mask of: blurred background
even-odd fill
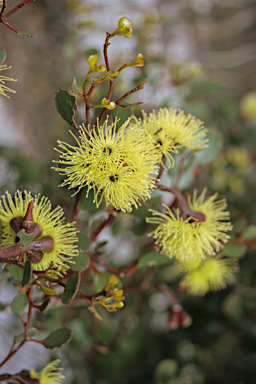
[[[6,75],[19,80],[8,85],[18,92],[9,99],[1,97],[0,118],[0,194],[25,189],[48,196],[55,207],[58,203],[64,207],[67,219],[71,218],[72,204],[69,190],[57,187],[63,179],[51,169],[53,160],[59,157],[53,149],[58,139],[74,144],[68,131],[70,127],[59,116],[55,107],[55,92],[61,88],[69,91],[74,75],[80,88],[88,69],[87,58],[92,54],[99,55],[99,63],[103,65],[102,48],[106,32],[114,32],[121,16],[126,16],[133,22],[133,39],[116,36],[109,47],[109,57],[113,69],[136,58],[137,53],[142,53],[145,60],[144,68],[130,68],[122,73],[115,85],[114,97],[122,95],[138,84],[141,79],[146,79],[145,88],[129,98],[128,102],[143,102],[142,108],[147,112],[162,107],[179,107],[201,119],[209,130],[210,146],[206,151],[198,155],[193,164],[186,163],[178,186],[185,192],[206,187],[212,192],[216,192],[227,199],[236,237],[248,226],[256,224],[256,166],[256,0],[108,0],[36,0],[13,15],[8,21],[21,30],[36,32],[33,39],[24,39],[0,24],[0,47],[7,51],[6,65],[13,65]],[[105,320],[99,325],[83,305],[64,308],[56,301],[46,313],[34,319],[37,325],[43,322],[45,330],[54,330],[60,323],[72,328],[74,334],[71,343],[53,355],[61,357],[68,383],[108,384],[112,383],[125,384],[256,384],[256,269],[255,250],[244,247],[234,257],[238,257],[241,270],[236,284],[218,293],[199,298],[178,291],[170,265],[154,270],[154,279],[173,285],[180,301],[194,321],[189,328],[173,330],[168,323],[170,308],[164,294],[159,292],[136,292],[136,285],[148,271],[140,271],[126,283],[135,288],[127,291],[125,307],[117,313],[101,313]],[[100,240],[113,239],[104,252],[107,260],[118,269],[152,245],[145,237],[148,228],[143,219],[145,214],[142,209],[127,215],[120,215],[118,224],[102,233]],[[90,199],[83,198],[84,212],[80,219],[82,228],[87,232],[104,218],[104,205],[98,212]],[[91,275],[91,282],[100,290],[104,285],[108,275],[104,271],[101,278]],[[177,159],[175,168],[164,178],[172,185],[181,160]],[[48,357],[42,347],[40,356],[26,363],[39,365]],[[85,122],[83,103],[79,100],[77,123]],[[92,102],[97,103],[107,92],[103,87],[93,95]],[[124,119],[130,115],[131,110],[118,108],[114,113]],[[8,10],[18,4],[18,0],[8,0]],[[6,324],[0,327],[1,335],[7,334]],[[139,116],[141,110],[136,106],[134,113]]]

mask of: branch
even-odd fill
[[[80,212],[80,210],[79,206],[81,201],[84,188],[81,188],[79,192],[77,193],[76,198],[75,204],[73,209],[73,213],[71,221],[76,221],[77,223],[77,218]]]
[[[3,19],[7,19],[9,17],[18,10],[22,8],[26,5],[36,0],[23,0],[23,1],[11,10],[5,15],[4,14]],[[6,1],[7,0],[4,0],[4,4]]]
[[[114,215],[110,213],[108,219],[105,220],[97,229],[92,235],[90,239],[91,240],[91,244],[95,241],[98,236],[103,229],[111,224],[115,220],[115,216]]]

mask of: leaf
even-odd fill
[[[209,145],[196,153],[196,162],[203,165],[212,163],[216,158],[221,148],[222,144],[222,139],[220,134],[212,130],[207,132],[207,137],[209,140],[207,144]]]
[[[13,313],[20,315],[22,315],[23,311],[25,307],[28,303],[28,298],[26,294],[24,296],[20,291],[14,298],[12,302],[11,309]]]
[[[78,248],[83,251],[87,251],[89,249],[90,245],[90,239],[85,233],[79,232],[78,237]]]
[[[41,305],[39,308],[40,312],[43,312],[46,308],[50,302],[50,298],[47,298]]]
[[[17,283],[21,284],[23,279],[23,269],[20,267],[16,265],[9,265],[7,268],[9,271],[12,277]]]
[[[38,284],[42,290],[46,295],[59,295],[59,293],[55,291],[54,290],[44,286],[40,284]]]
[[[61,90],[57,92],[56,93],[55,101],[56,107],[58,112],[64,120],[68,122],[71,126],[75,127],[74,118],[75,114],[75,110],[77,110],[77,102],[75,97],[71,95],[65,90]]]
[[[256,225],[250,225],[244,230],[243,234],[243,238],[246,240],[252,240],[256,238]]]
[[[21,285],[23,286],[21,287],[23,287],[28,284],[29,284],[29,283],[31,276],[31,264],[29,260],[27,260],[25,264],[23,277]]]
[[[4,61],[6,57],[6,51],[2,48],[0,48],[0,64],[1,66]]]
[[[103,319],[100,315],[96,310],[95,307],[91,306],[89,306],[88,309],[95,317],[97,320],[102,321]]]
[[[64,345],[69,342],[72,336],[72,331],[69,329],[65,327],[63,328],[61,328],[51,333],[47,338],[42,341],[40,341],[41,344],[45,346],[45,348],[49,349],[53,349],[62,347]]]
[[[139,89],[143,89],[146,82],[146,79],[142,79],[139,83],[138,87]]]
[[[247,247],[244,245],[227,245],[223,247],[222,253],[226,256],[232,257],[235,258],[242,258],[246,252],[247,251]]]
[[[65,304],[69,304],[73,299],[75,296],[79,286],[80,282],[80,273],[78,272],[74,272],[70,277],[67,282],[66,285],[62,298],[62,302]]]
[[[74,76],[71,87],[72,92],[78,95],[79,95],[78,87],[77,84],[76,79]]]
[[[133,107],[144,103],[142,102],[138,102],[134,103],[125,105],[123,105],[123,108],[133,108]]]
[[[23,341],[25,336],[24,333],[20,333],[22,334],[16,335],[14,336],[14,340],[13,340],[15,344],[18,343],[19,343]]]
[[[233,223],[233,227],[232,231],[233,233],[237,232],[243,228],[246,224],[246,220],[243,218],[238,220]]]
[[[25,251],[28,246],[32,243],[34,239],[34,235],[33,234],[29,235],[26,234],[23,228],[22,230],[21,230],[17,233],[17,237],[21,238],[20,239],[20,243],[24,245],[22,249],[21,247],[21,251]]]
[[[25,38],[31,38],[35,36],[35,33],[27,31],[28,32],[24,31],[18,31],[17,34]]]
[[[90,259],[89,258],[89,257],[85,252],[81,251],[80,250],[78,256],[74,257],[73,259],[74,263],[70,264],[70,268],[74,271],[81,271],[86,268],[89,264]]]
[[[109,242],[107,241],[103,241],[97,244],[94,251],[97,252],[102,251],[103,247]]]
[[[170,263],[170,257],[169,259],[166,255],[155,252],[151,252],[144,255],[140,258],[138,263],[137,268],[148,267],[154,266],[157,265],[157,266],[164,265]]]
[[[28,336],[30,337],[34,337],[37,333],[39,331],[35,328],[30,328],[28,332]]]

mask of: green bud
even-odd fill
[[[100,65],[99,67],[98,65],[98,71],[100,72],[104,72],[106,69],[104,65]]]
[[[98,56],[96,55],[91,55],[88,59],[88,63],[90,67],[91,68],[92,68],[97,64],[98,60]]]
[[[109,100],[105,98],[101,100],[101,106],[102,106],[107,109],[111,110],[115,109],[116,105],[116,103],[114,102],[109,102]]]
[[[119,21],[118,24],[118,28],[116,32],[116,34],[123,35],[128,38],[131,38],[132,36],[132,24],[130,20],[126,17],[122,17]]]
[[[143,67],[144,65],[144,61],[143,56],[140,52],[137,56],[136,60],[134,60],[131,64],[132,66],[139,67]]]

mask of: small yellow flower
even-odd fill
[[[196,260],[177,261],[174,267],[177,274],[184,275],[180,283],[183,288],[187,289],[189,293],[196,295],[202,296],[209,291],[216,291],[224,288],[235,280],[235,274],[238,270],[237,260],[225,258],[218,257],[214,258],[208,257],[203,260]]]
[[[127,127],[130,121],[129,119],[118,130],[116,129],[117,119],[112,125],[108,126],[108,120],[101,126],[97,125],[93,132],[88,135],[84,132],[81,133],[80,140],[76,139],[78,146],[73,146],[59,141],[60,153],[60,161],[55,161],[67,167],[65,168],[53,168],[68,177],[60,186],[69,185],[69,188],[77,188],[77,191],[86,186],[88,187],[88,194],[91,188],[94,192],[95,201],[98,206],[104,198],[107,204],[112,204],[116,209],[130,212],[133,204],[136,208],[140,202],[150,197],[150,191],[155,187],[155,179],[153,175],[158,173],[158,168],[156,165],[157,160],[152,143],[144,134],[143,130],[137,128],[129,129]]]
[[[184,217],[178,209],[174,213],[169,207],[165,206],[167,213],[163,214],[153,210],[149,210],[157,217],[145,219],[150,223],[158,224],[158,227],[151,233],[156,240],[157,249],[171,258],[176,258],[182,260],[204,259],[206,255],[213,255],[221,249],[224,243],[228,241],[229,237],[226,232],[232,230],[232,225],[226,220],[229,220],[229,212],[225,210],[227,201],[223,200],[215,201],[217,193],[205,200],[206,187],[198,198],[197,191],[194,191],[193,198],[189,197],[188,202],[190,213],[189,217]],[[205,217],[205,221],[200,221],[193,217],[193,211],[202,213]]]
[[[53,248],[50,252],[43,251],[43,259],[38,263],[32,263],[32,267],[36,270],[46,270],[53,262],[53,268],[57,268],[65,264],[78,254],[77,247],[74,243],[78,241],[77,236],[77,231],[74,222],[64,224],[63,211],[61,207],[58,207],[51,211],[51,204],[47,197],[41,197],[37,195],[33,198],[30,192],[25,191],[22,193],[21,191],[17,191],[13,200],[11,195],[6,191],[6,196],[2,196],[2,203],[0,200],[0,221],[2,222],[3,230],[1,248],[15,244],[16,233],[11,225],[11,221],[15,218],[24,218],[27,211],[28,206],[31,201],[33,201],[33,221],[42,228],[42,234],[34,239],[37,241],[49,235],[53,240]]]
[[[58,366],[60,362],[60,360],[58,359],[51,362],[44,368],[38,373],[34,370],[30,371],[30,378],[39,380],[39,384],[61,384],[65,378],[62,374],[63,368],[59,367]]]
[[[10,96],[5,92],[16,93],[16,91],[9,88],[5,85],[5,81],[18,81],[15,79],[4,76],[0,76],[0,94],[8,98],[10,98]],[[7,67],[6,65],[2,65],[1,67],[0,65],[0,71],[10,69],[11,67],[12,66]],[[1,7],[1,2],[0,4],[0,9]]]
[[[145,134],[149,136],[154,144],[156,150],[158,154],[159,161],[164,165],[161,160],[164,155],[167,158],[170,166],[173,166],[174,161],[172,153],[178,153],[178,149],[182,147],[188,147],[197,150],[205,147],[208,140],[206,138],[206,130],[203,126],[203,122],[190,115],[185,115],[183,111],[171,108],[169,109],[165,108],[159,110],[156,116],[155,110],[148,115],[142,110],[143,119],[138,119],[134,116],[134,124],[139,127],[145,129]]]

